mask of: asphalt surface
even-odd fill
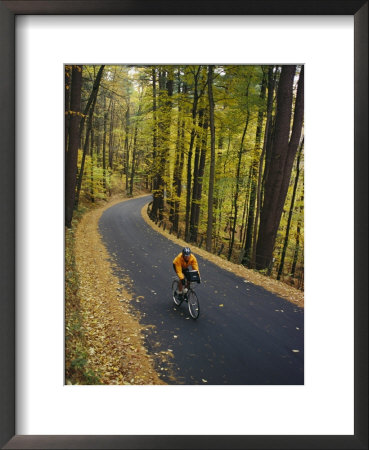
[[[172,263],[175,256],[181,251],[180,247],[150,227],[141,216],[141,208],[151,200],[151,195],[119,203],[104,212],[99,223],[99,228],[112,259],[118,266],[116,273],[121,279],[123,285],[130,281],[130,290],[134,297],[132,305],[139,310],[145,330],[145,345],[153,356],[169,350],[173,357],[165,365],[156,357],[157,369],[164,381],[171,384],[258,385],[304,385],[304,310],[283,299],[212,263],[197,255],[202,281],[201,285],[193,284],[200,302],[200,317],[195,321],[190,318],[186,302],[176,308],[171,297],[171,285],[174,274]]]

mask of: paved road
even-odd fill
[[[304,385],[304,310],[234,274],[198,256],[198,260],[203,283],[194,285],[200,301],[201,313],[197,321],[190,319],[185,303],[176,308],[172,301],[170,288],[173,272],[172,261],[182,248],[150,227],[141,216],[141,208],[152,199],[148,196],[120,203],[106,210],[100,219],[99,226],[106,247],[119,268],[116,275],[133,280],[131,291],[137,300],[133,301],[134,306],[139,309],[142,317],[141,324],[155,326],[147,327],[145,344],[151,354],[171,350],[174,356],[169,364],[161,364],[158,368],[163,380],[171,384],[256,385]]]

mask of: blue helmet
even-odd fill
[[[183,247],[182,254],[183,256],[187,256],[191,255],[191,251],[189,247],[185,247],[184,249]]]

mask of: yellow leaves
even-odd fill
[[[102,384],[129,384],[165,384],[158,376],[153,368],[154,361],[149,358],[143,343],[144,337],[138,320],[130,312],[129,302],[133,298],[122,286],[118,278],[114,276],[107,252],[101,241],[97,226],[102,210],[96,209],[85,215],[80,223],[76,232],[75,270],[78,274],[80,298],[81,317],[83,318],[84,340],[86,359],[86,369],[100,374],[100,380]],[[138,296],[135,300],[141,300],[144,296]],[[70,329],[72,324],[67,324]]]

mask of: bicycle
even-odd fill
[[[195,282],[200,283],[198,271],[189,271],[185,274],[187,280],[186,284],[183,288],[182,294],[180,297],[177,293],[179,281],[178,279],[174,279],[172,283],[172,295],[173,301],[176,306],[180,306],[184,300],[188,303],[188,307],[191,318],[195,320],[199,317],[200,311],[199,301],[196,293],[191,286],[191,282]]]

